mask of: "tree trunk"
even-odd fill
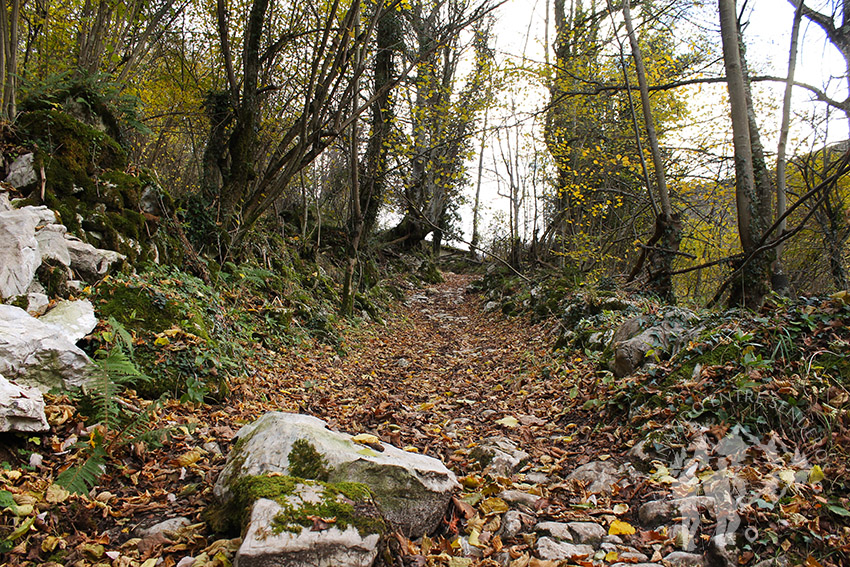
[[[661,212],[656,220],[656,231],[660,245],[652,248],[648,254],[649,259],[648,266],[649,276],[647,289],[667,301],[676,301],[672,281],[672,263],[681,243],[681,224],[677,216],[673,215],[666,178],[663,160],[659,146],[649,96],[648,85],[641,51],[632,22],[629,0],[623,0],[624,20],[633,56],[640,93],[645,126],[653,160],[657,192],[661,206]]]
[[[779,140],[777,149],[776,168],[776,218],[781,218],[786,211],[786,147],[790,126],[790,111],[797,56],[799,31],[802,17],[802,6],[796,7],[792,28],[787,76],[784,97]],[[771,267],[771,284],[775,293],[786,296],[790,293],[790,280],[783,267],[782,258],[784,244],[780,244],[775,250],[775,258]],[[780,236],[786,229],[786,220],[782,219],[777,229]]]
[[[741,275],[735,279],[729,301],[731,305],[756,309],[760,307],[767,292],[767,282],[769,263],[764,261],[765,255],[749,258],[754,253],[761,235],[761,228],[767,219],[762,218],[763,200],[757,189],[754,170],[750,117],[748,109],[747,92],[741,56],[741,43],[734,0],[719,0],[720,25],[733,131],[734,158],[736,177],[736,200],[739,235],[746,263],[741,270]]]

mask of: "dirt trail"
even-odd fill
[[[531,325],[525,318],[506,319],[498,313],[484,313],[479,296],[465,292],[472,277],[447,273],[445,283],[415,292],[389,314],[385,326],[374,323],[355,330],[344,341],[345,356],[340,357],[329,347],[311,349],[289,359],[289,367],[264,373],[263,380],[278,385],[267,390],[265,401],[255,394],[264,386],[255,382],[243,384],[242,392],[266,409],[269,405],[312,414],[327,420],[335,427],[351,433],[370,431],[399,446],[414,446],[425,453],[463,464],[463,448],[495,433],[525,435],[527,443],[537,439],[527,428],[504,428],[494,422],[507,416],[519,417],[526,425],[543,426],[553,410],[551,394],[538,379],[551,347],[544,327]]]

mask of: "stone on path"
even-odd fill
[[[494,476],[509,476],[519,470],[529,457],[528,453],[518,448],[516,444],[508,438],[500,436],[494,436],[482,440],[470,453],[470,458],[479,462],[484,472]]]
[[[564,542],[560,542],[548,537],[542,537],[537,541],[536,546],[538,556],[542,559],[549,560],[574,560],[591,558],[595,554],[595,550],[592,546],[583,544],[575,544]]]
[[[236,557],[236,567],[369,567],[375,561],[380,535],[376,533],[361,534],[355,527],[349,526],[343,531],[335,527],[320,530],[302,529],[295,532],[277,528],[275,521],[278,516],[286,513],[285,508],[273,500],[261,499],[254,503],[248,528]]]
[[[230,486],[241,477],[271,474],[293,475],[289,460],[295,441],[304,440],[317,451],[327,463],[326,480],[331,483],[354,482],[365,484],[372,492],[386,519],[410,537],[417,537],[431,532],[438,526],[449,504],[452,494],[459,486],[455,476],[441,461],[422,455],[403,451],[387,443],[377,444],[376,449],[353,441],[352,436],[328,430],[324,421],[312,416],[271,411],[255,422],[242,428],[237,434],[237,441],[214,487],[214,494],[224,506],[234,497]]]

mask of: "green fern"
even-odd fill
[[[132,337],[119,323],[110,317],[110,329],[102,333],[103,340],[111,348],[98,350],[95,354],[95,367],[85,393],[91,400],[94,410],[93,420],[98,427],[93,428],[88,442],[77,444],[85,458],[82,464],[69,467],[57,477],[56,482],[70,491],[82,494],[89,493],[105,470],[107,457],[115,450],[142,437],[149,442],[162,437],[162,432],[152,430],[150,426],[154,412],[159,406],[158,402],[138,411],[127,404],[120,403],[119,396],[127,386],[151,379],[137,369],[129,356],[125,353],[125,349],[132,354]]]
[[[105,451],[100,447],[94,447],[90,456],[80,465],[71,466],[57,476],[56,483],[71,492],[79,494],[88,494],[95,485],[105,469]]]

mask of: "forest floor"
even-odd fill
[[[173,566],[188,556],[204,558],[196,566],[228,565],[239,542],[209,532],[203,521],[203,512],[212,500],[212,488],[237,430],[270,410],[306,413],[326,420],[331,428],[352,434],[371,433],[396,446],[439,458],[457,474],[467,491],[485,498],[514,487],[534,495],[532,507],[540,520],[594,521],[607,527],[616,508],[622,520],[635,523],[638,506],[653,495],[645,482],[590,505],[575,506],[575,491],[582,489],[563,481],[573,469],[591,461],[623,462],[634,441],[627,424],[594,417],[593,412],[576,412],[564,388],[563,375],[593,371],[589,363],[577,355],[573,363],[551,359],[552,323],[533,324],[525,317],[506,318],[483,310],[480,297],[466,292],[470,277],[447,273],[445,282],[414,293],[388,313],[386,324],[370,323],[345,330],[342,344],[336,347],[310,341],[284,352],[256,351],[255,372],[234,381],[230,398],[220,406],[169,402],[157,411],[158,426],[170,428],[172,438],[159,448],[137,444],[112,457],[98,487],[87,499],[57,489],[50,483],[67,460],[69,445],[84,434],[83,425],[63,398],[51,398],[48,412],[54,428],[39,446],[29,441],[30,465],[8,467],[0,476],[20,507],[30,504],[44,511],[6,557],[7,565],[72,565]],[[506,478],[485,478],[469,451],[489,436],[507,437],[530,456],[523,468]],[[391,553],[438,557],[436,565],[463,551],[450,543],[463,527],[463,515],[471,516],[480,499],[456,500],[442,531],[427,549],[401,538]],[[520,540],[502,542],[494,540],[479,545],[485,556],[503,549],[522,565],[556,565],[530,558],[531,542]],[[191,525],[167,536],[140,537],[139,529],[178,515],[190,519]],[[637,531],[655,545],[659,534]],[[485,557],[473,565],[497,565]]]

